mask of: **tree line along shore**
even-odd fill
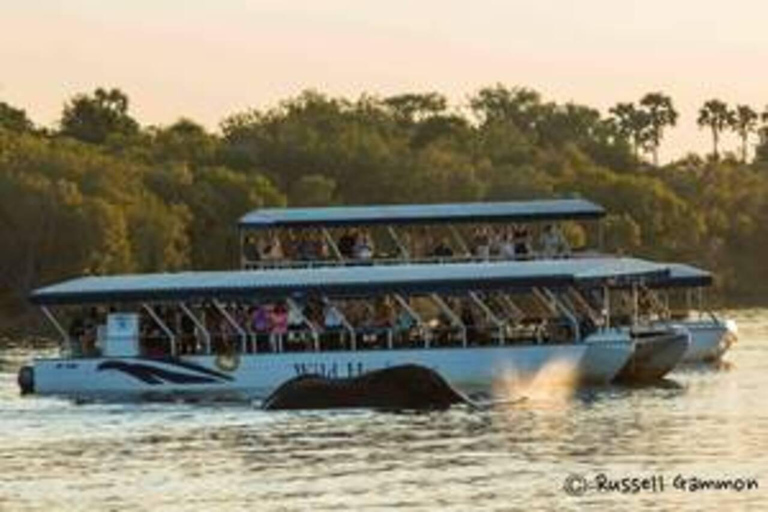
[[[439,93],[402,94],[388,97],[365,95],[353,100],[307,91],[267,109],[245,111],[225,117],[215,133],[184,117],[169,126],[144,126],[131,115],[129,96],[119,89],[99,89],[67,99],[56,127],[37,126],[22,107],[0,101],[0,338],[38,331],[40,324],[25,300],[30,289],[75,275],[230,268],[237,265],[236,219],[255,207],[487,201],[580,196],[606,206],[606,250],[656,259],[692,262],[717,273],[716,294],[724,304],[759,303],[768,291],[768,268],[760,258],[768,248],[768,114],[746,105],[730,105],[716,98],[703,104],[696,119],[681,119],[670,96],[654,91],[633,102],[620,102],[606,113],[582,104],[549,102],[532,89],[497,85],[478,90],[463,106],[452,105]],[[680,123],[697,123],[712,141],[712,153],[659,164],[658,151],[667,133]],[[729,130],[738,136],[738,147],[722,148],[722,135]]]

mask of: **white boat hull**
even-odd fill
[[[716,362],[720,360],[724,354],[736,341],[736,325],[731,321],[702,320],[681,322],[674,325],[687,329],[691,335],[691,344],[681,360],[685,363]]]
[[[34,393],[42,395],[60,395],[74,397],[151,398],[201,396],[254,400],[264,398],[286,381],[303,374],[316,374],[332,377],[353,377],[372,370],[407,364],[421,365],[435,370],[454,387],[465,392],[491,389],[494,382],[509,375],[517,379],[533,379],[553,365],[579,383],[607,384],[615,377],[633,352],[631,341],[618,335],[598,337],[585,343],[557,345],[517,345],[490,347],[288,353],[272,354],[247,354],[240,357],[235,368],[223,369],[222,361],[215,356],[187,356],[175,359],[130,358],[40,359],[34,362]]]

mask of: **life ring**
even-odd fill
[[[216,366],[221,370],[229,372],[232,372],[238,369],[240,363],[240,359],[239,355],[236,351],[232,350],[229,350],[222,352],[217,355],[215,361]]]

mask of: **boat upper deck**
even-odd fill
[[[598,221],[607,214],[601,206],[584,199],[554,199],[544,200],[476,203],[419,204],[299,208],[275,208],[255,210],[240,218],[241,266],[246,269],[257,269],[286,267],[351,265],[361,261],[379,264],[410,262],[414,263],[510,260],[563,257],[600,249],[602,238],[599,225],[584,221]]]

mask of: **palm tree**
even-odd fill
[[[757,130],[759,115],[752,108],[747,105],[738,105],[733,113],[731,121],[731,128],[737,133],[741,140],[742,146],[742,162],[746,163],[747,157],[749,136]]]
[[[671,98],[660,92],[647,93],[640,101],[640,104],[644,109],[647,114],[649,126],[648,131],[648,142],[653,153],[654,166],[658,166],[658,152],[661,141],[663,137],[663,131],[666,126],[675,126],[679,116],[677,111],[674,109]]]
[[[725,102],[717,99],[713,99],[704,103],[699,112],[697,123],[702,128],[706,127],[710,128],[713,139],[713,155],[715,161],[719,160],[719,141],[722,131],[733,124],[734,114]]]
[[[646,112],[637,108],[634,103],[618,103],[608,111],[613,115],[612,121],[619,134],[631,143],[635,158],[639,159],[640,150],[645,147],[649,135],[648,131],[650,124],[650,119]]]

